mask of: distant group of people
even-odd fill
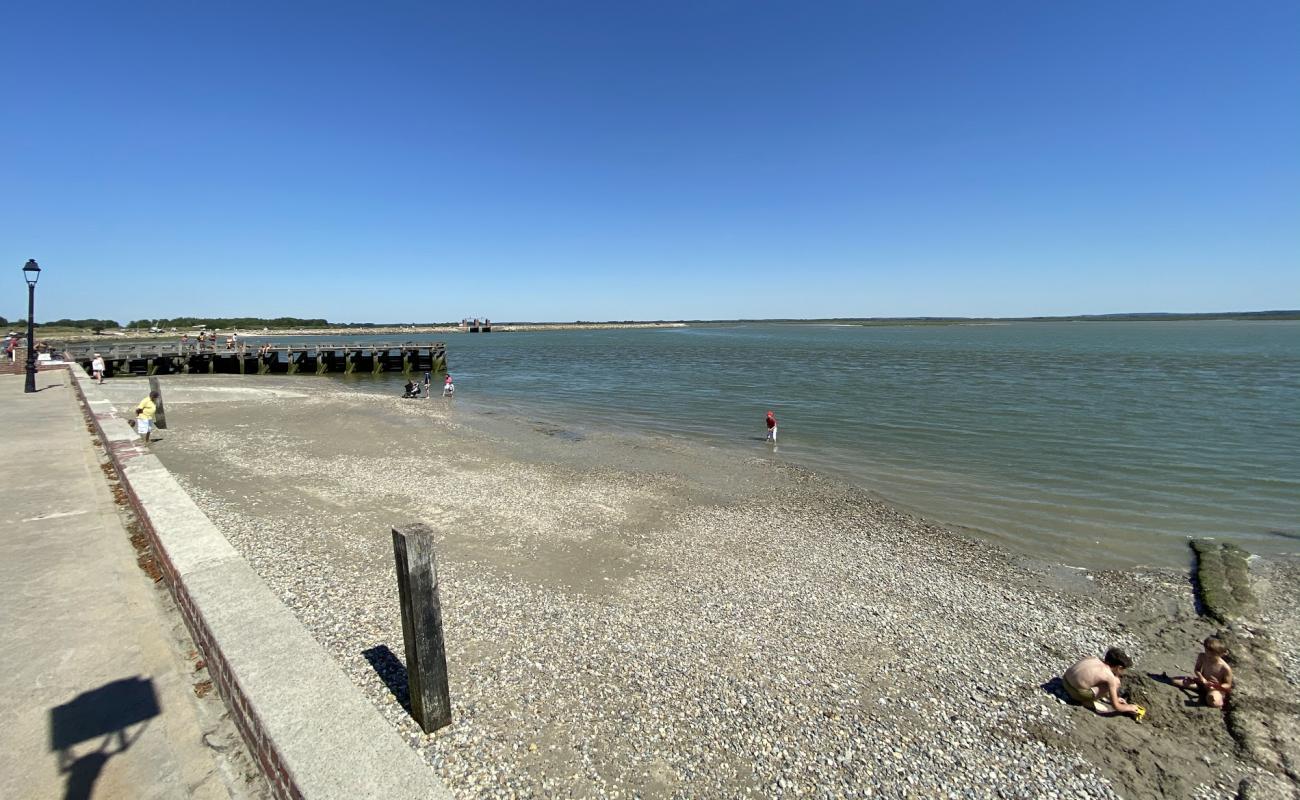
[[[17,361],[17,352],[21,345],[21,340],[18,334],[11,332],[8,336],[5,346],[5,353],[11,363]],[[53,351],[49,343],[42,341],[38,341],[34,344],[33,351],[39,359],[44,354],[52,353]]]
[[[209,346],[215,347],[215,334],[202,330],[197,333],[193,340],[198,351],[202,351]],[[183,351],[187,349],[191,342],[191,338],[188,332],[183,334],[180,341]]]
[[[405,384],[403,398],[426,398],[431,397],[431,373],[425,372],[423,385],[417,383],[412,379]],[[446,374],[442,391],[442,397],[452,397],[455,392],[455,387],[451,374]]]
[[[1082,659],[1066,670],[1061,679],[1066,693],[1077,703],[1102,716],[1132,715],[1140,719],[1145,715],[1144,707],[1129,702],[1119,695],[1120,685],[1124,672],[1132,667],[1132,660],[1120,648],[1112,647],[1101,658],[1089,657]],[[1172,685],[1195,694],[1207,707],[1222,708],[1233,687],[1233,675],[1231,667],[1226,660],[1228,649],[1223,641],[1215,637],[1208,637],[1202,644],[1202,652],[1197,655],[1192,675],[1172,677],[1164,676]]]
[[[194,340],[198,351],[211,350],[215,351],[218,347],[218,335],[216,331],[204,331],[198,332]],[[229,351],[238,350],[240,346],[240,340],[237,332],[233,332],[224,338],[224,349]],[[183,350],[187,349],[191,341],[189,334],[185,333],[181,338],[180,342]],[[270,346],[267,345],[258,350],[259,355],[270,353]]]
[[[197,349],[201,352],[206,349],[215,351],[218,346],[218,336],[216,331],[200,331],[195,338]],[[224,349],[231,350],[237,349],[239,341],[237,333],[232,333],[224,339]],[[182,335],[180,341],[183,349],[190,343],[190,338],[188,333]]]
[[[182,351],[187,350],[192,342],[200,353],[205,350],[216,350],[218,346],[218,333],[214,331],[201,330],[192,339],[188,332],[181,335],[180,342]],[[239,338],[237,332],[233,332],[224,339],[225,350],[234,350],[238,348]]]

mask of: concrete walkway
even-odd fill
[[[216,757],[212,748],[238,747],[220,732],[210,709],[194,696],[194,665],[185,661],[184,630],[167,606],[168,598],[136,565],[136,556],[111,495],[66,370],[39,372],[36,394],[24,394],[22,375],[0,375],[0,462],[4,468],[0,494],[0,720],[0,798],[220,798],[246,796],[226,759]]]

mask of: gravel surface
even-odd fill
[[[1181,771],[1181,796],[1228,797],[1245,767],[1228,754],[1204,764],[1171,734],[1124,719],[1101,720],[1061,701],[1050,681],[1074,660],[1118,644],[1141,662],[1165,616],[1195,624],[1185,576],[1167,572],[1083,573],[1031,562],[896,510],[861,491],[766,459],[758,450],[726,452],[672,440],[560,431],[524,421],[476,418],[440,401],[401,401],[342,391],[295,397],[283,392],[213,394],[193,379],[167,389],[170,429],[155,450],[229,539],[404,737],[432,763],[457,796],[732,797],[741,795],[841,797],[1067,797],[1170,796],[1172,784],[1119,764],[1148,757]],[[455,722],[426,737],[403,708],[403,648],[389,527],[412,519],[435,529]],[[1139,737],[1131,752],[1080,740],[1080,733]]]
[[[1263,623],[1269,627],[1284,674],[1300,696],[1300,614],[1296,613],[1300,606],[1300,594],[1295,589],[1300,586],[1300,560],[1272,560],[1256,566],[1256,572],[1260,573],[1267,590],[1261,593],[1261,612]]]

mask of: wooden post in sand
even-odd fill
[[[158,398],[155,403],[155,424],[158,429],[163,430],[167,428],[163,399],[159,381],[157,377],[149,377],[150,393],[157,392]]]
[[[392,530],[402,618],[410,701],[413,716],[427,734],[451,723],[451,708],[436,567],[431,529],[422,523],[412,523]]]

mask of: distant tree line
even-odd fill
[[[129,323],[128,328],[148,328],[152,327],[186,329],[190,329],[204,326],[209,329],[256,328],[318,328],[333,327],[326,319],[305,319],[288,317],[272,318],[209,318],[181,317],[135,320]]]
[[[91,318],[83,319],[71,319],[65,318],[60,320],[47,321],[39,324],[46,326],[53,327],[65,327],[88,328],[100,330],[105,329],[116,329],[120,327],[117,321],[105,319],[95,319]]]
[[[97,331],[105,329],[116,329],[120,327],[118,323],[113,320],[88,318],[84,319],[74,319],[64,318],[56,320],[37,322],[37,326],[50,327],[59,327],[91,329]],[[8,320],[0,315],[0,327],[26,327],[27,319]]]

